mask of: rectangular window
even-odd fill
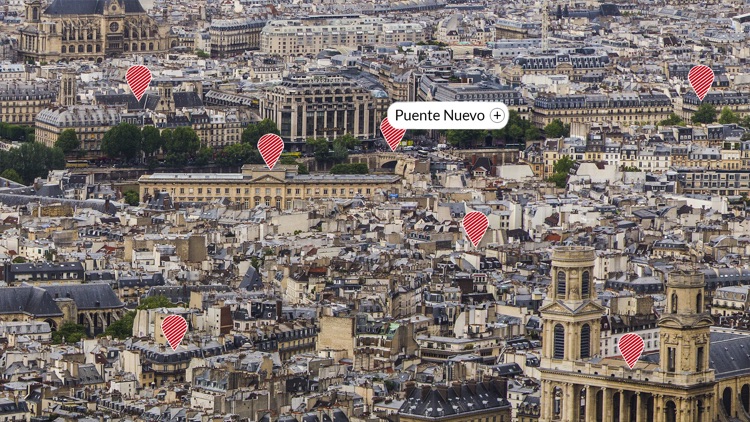
[[[675,348],[669,347],[667,350],[667,371],[670,372],[674,372],[675,370],[676,365],[675,358]]]
[[[256,188],[255,190],[255,194],[258,195],[260,195],[260,188]]]
[[[202,188],[198,188],[198,194],[202,194],[203,193],[203,189]]]
[[[207,194],[211,194],[212,192],[211,188],[207,188],[206,192]],[[200,190],[199,188],[199,192],[200,194]]]
[[[699,347],[697,348],[696,365],[696,372],[700,372],[703,371],[704,351],[704,347]]]

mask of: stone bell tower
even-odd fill
[[[710,327],[714,322],[705,309],[705,302],[704,291],[705,283],[703,274],[681,271],[674,271],[668,275],[666,286],[667,305],[663,315],[658,324],[660,331],[660,368],[669,373],[694,374],[705,380],[709,378],[713,379],[713,371],[709,367],[709,349]]]
[[[552,283],[548,290],[545,302],[540,310],[543,322],[543,342],[542,359],[551,361],[572,361],[591,358],[600,354],[599,340],[601,328],[600,320],[605,308],[595,302],[596,294],[593,283],[593,274],[595,258],[594,248],[589,247],[567,246],[554,249],[552,256],[552,266],[551,271]],[[558,364],[550,362],[550,366]]]
[[[76,73],[69,69],[64,69],[61,74],[60,88],[58,94],[58,104],[62,106],[71,106],[76,104],[77,96],[77,82]]]

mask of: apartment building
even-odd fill
[[[175,203],[201,203],[208,202],[221,198],[227,198],[233,203],[247,208],[263,205],[283,210],[292,209],[292,200],[304,200],[330,198],[350,198],[360,197],[367,198],[379,193],[399,193],[401,185],[400,177],[393,175],[340,175],[322,174],[300,175],[297,171],[297,166],[276,165],[272,171],[262,165],[244,165],[240,174],[215,173],[210,174],[158,173],[141,176],[139,180],[140,194],[144,201],[160,192],[167,192]]]
[[[323,19],[277,20],[269,21],[260,33],[261,45],[261,52],[280,55],[316,55],[323,49],[343,46],[355,48],[364,45],[394,45],[404,42],[417,42],[426,40],[424,29],[419,23],[388,23],[383,18],[367,17],[343,17],[345,18]]]
[[[266,21],[247,18],[249,19],[221,20],[212,21],[209,31],[212,58],[225,58],[239,55],[249,50],[258,50],[260,47],[260,37],[261,31],[266,24]]]
[[[667,118],[673,111],[671,100],[665,94],[657,93],[648,94],[638,93],[615,93],[588,95],[583,94],[569,95],[540,95],[534,102],[532,122],[542,128],[557,118],[565,124],[578,123],[613,122],[623,125],[635,124],[639,122],[649,124],[655,124]]]
[[[51,105],[56,98],[56,94],[50,86],[45,84],[20,84],[17,82],[0,83],[0,121],[12,124],[27,125],[33,125],[35,117],[41,110]]]

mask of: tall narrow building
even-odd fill
[[[58,104],[61,106],[71,106],[76,104],[77,96],[77,79],[76,74],[73,70],[67,69],[61,72],[60,87],[58,94]]]

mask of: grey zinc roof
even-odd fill
[[[715,369],[715,376],[717,380],[750,373],[750,337],[744,335],[740,335],[727,333],[712,333],[710,335],[711,346],[710,349],[710,367]]]
[[[0,289],[0,314],[18,313],[19,311],[37,316],[56,316],[63,315],[50,295],[43,288],[28,286],[22,286],[20,287],[9,287]]]
[[[103,308],[120,308],[125,306],[117,296],[109,284],[96,283],[98,284],[69,284],[42,286],[41,288],[45,290],[53,297],[56,295],[61,298],[68,297],[68,293],[75,302],[79,310]]]

